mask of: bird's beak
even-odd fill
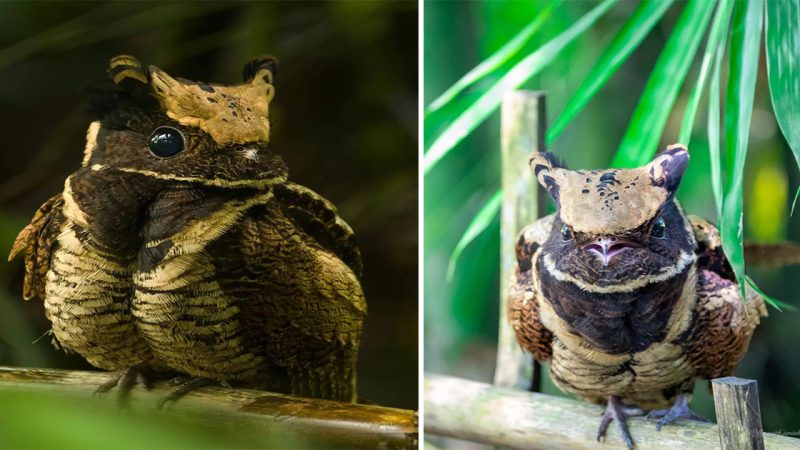
[[[629,249],[641,247],[637,244],[632,242],[619,240],[615,238],[601,238],[591,243],[584,246],[583,249],[595,254],[603,263],[604,266],[608,266],[609,262],[617,255]]]

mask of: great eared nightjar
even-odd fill
[[[737,280],[723,252],[717,228],[699,217],[686,216],[674,196],[690,159],[687,147],[670,145],[643,168],[613,170],[568,170],[550,153],[534,153],[530,159],[531,170],[556,203],[557,211],[523,228],[516,245],[517,262],[510,284],[508,303],[510,321],[521,346],[541,362],[548,362],[551,379],[561,390],[592,402],[607,405],[598,430],[598,440],[604,435],[611,420],[616,421],[626,446],[634,448],[624,418],[649,411],[649,418],[658,419],[657,428],[681,418],[702,419],[687,408],[696,378],[710,379],[730,375],[748,347],[752,334],[766,310],[763,299],[749,288],[744,303]]]
[[[287,166],[270,145],[269,107],[275,93],[276,60],[268,56],[245,64],[242,84],[210,84],[173,77],[153,65],[145,69],[136,58],[124,55],[113,58],[108,68],[109,82],[91,89],[87,108],[91,116],[81,167],[66,178],[63,191],[45,202],[16,240],[10,257],[25,250],[24,296],[42,298],[55,344],[84,358],[94,366],[119,374],[102,391],[118,385],[123,396],[141,374],[154,371],[177,373],[188,379],[170,399],[207,383],[220,383],[348,402],[356,399],[356,364],[366,306],[360,282],[362,260],[351,229],[330,202],[308,188],[288,180]]]

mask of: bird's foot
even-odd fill
[[[129,400],[130,392],[137,383],[141,384],[146,389],[150,389],[151,385],[144,371],[141,367],[133,367],[117,372],[112,379],[102,384],[94,391],[94,395],[102,395],[108,392],[115,387],[118,387],[117,401],[119,407],[123,409],[129,407]]]
[[[191,392],[198,389],[209,386],[215,386],[232,387],[226,382],[222,382],[205,378],[196,378],[180,376],[169,381],[169,384],[177,387],[165,397],[160,400],[158,404],[158,408],[161,409],[168,403],[174,402]]]
[[[712,422],[708,419],[698,415],[691,411],[688,405],[689,404],[690,394],[679,394],[675,403],[670,409],[656,410],[651,411],[647,416],[647,420],[661,419],[655,424],[658,432],[663,426],[671,423],[679,419],[688,419],[707,423]]]
[[[634,447],[633,441],[628,430],[626,419],[632,416],[640,416],[646,414],[643,410],[637,407],[624,405],[621,403],[618,397],[613,396],[609,398],[605,412],[603,413],[599,429],[597,435],[597,441],[600,442],[602,436],[604,436],[609,425],[612,420],[616,421],[622,439],[628,448],[632,450]]]

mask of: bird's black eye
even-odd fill
[[[166,158],[174,156],[184,150],[184,139],[182,133],[177,129],[170,127],[158,127],[151,135],[148,144],[150,150],[153,155],[162,158]]]
[[[562,240],[564,241],[568,241],[572,239],[573,237],[572,233],[570,229],[566,224],[562,224],[561,227],[560,231],[562,236]]]
[[[651,234],[653,237],[661,239],[665,237],[665,233],[666,225],[664,219],[660,216],[654,223],[652,227]]]

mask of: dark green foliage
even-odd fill
[[[383,405],[416,408],[417,402],[417,55],[417,8],[415,3],[239,2],[160,3],[118,2],[100,3],[40,2],[35,4],[5,2],[0,7],[0,117],[5,138],[0,157],[0,253],[7,254],[16,233],[50,193],[62,191],[64,177],[79,166],[90,116],[81,112],[84,86],[106,80],[104,70],[111,56],[121,53],[137,54],[147,64],[155,64],[194,79],[235,83],[241,80],[241,63],[266,52],[281,58],[278,93],[272,105],[274,144],[292,169],[292,178],[332,199],[356,231],[366,261],[363,285],[370,299],[370,313],[365,328],[359,371],[362,397]],[[89,368],[78,357],[65,355],[51,346],[41,301],[22,302],[22,264],[19,260],[0,269],[0,364],[68,368]]]

